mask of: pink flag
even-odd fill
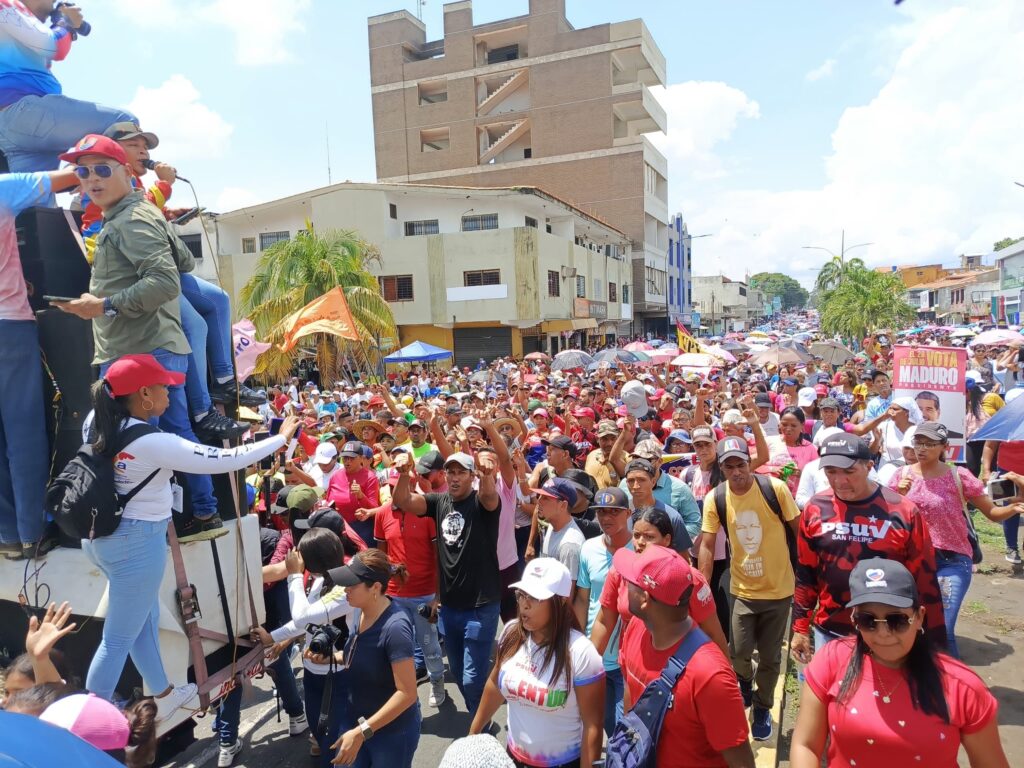
[[[249,319],[244,319],[232,325],[234,353],[238,381],[243,382],[251,375],[255,368],[256,361],[259,355],[270,348],[272,344],[256,341],[256,330],[254,324]]]

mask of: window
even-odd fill
[[[500,270],[494,269],[492,270],[486,270],[468,271],[464,272],[464,286],[469,287],[492,285],[500,285]]]
[[[397,219],[398,217],[397,209],[397,205],[392,203],[393,204],[389,204],[389,215],[391,219]]]
[[[450,145],[450,132],[448,127],[439,128],[420,131],[421,152],[429,152],[447,150]]]
[[[498,215],[494,213],[492,214],[463,215],[461,221],[461,227],[462,231],[474,231],[498,229]]]
[[[594,277],[594,286],[593,295],[596,300],[600,300],[600,296],[604,295],[603,286],[603,281],[599,278]]]
[[[548,292],[549,297],[560,297],[560,280],[558,271],[548,270],[547,274]]]
[[[669,288],[669,292],[668,303],[670,306],[675,304],[674,295],[674,290],[673,280],[670,278],[668,282]]]
[[[608,287],[608,302],[617,302],[617,287],[616,283],[609,282]]]
[[[550,234],[552,233],[552,228],[551,224],[546,224],[546,232]]]
[[[487,64],[492,64],[519,59],[519,44],[513,44],[493,49],[487,52]]]
[[[179,236],[182,241],[193,255],[195,259],[203,259],[202,240],[201,234],[188,234]]]
[[[629,304],[629,285],[622,285],[622,304]]]
[[[576,298],[586,298],[586,276],[582,275],[577,275],[576,280]]]
[[[746,297],[747,295],[747,290],[744,286],[739,286],[738,288],[738,292],[740,296]]]
[[[389,302],[410,301],[414,300],[413,285],[413,278],[411,274],[409,275],[379,276],[378,279],[382,295],[385,300]]]
[[[248,237],[242,238],[241,245],[242,249],[242,253],[256,253],[256,237]]]
[[[678,302],[680,305],[684,304],[683,298],[683,294],[681,286],[681,279],[677,277],[675,280],[676,284],[676,294],[678,298]]]
[[[671,240],[670,245],[668,251],[668,265],[672,267],[674,263],[673,258],[674,246]]]
[[[526,216],[525,219],[525,224],[527,227],[538,228],[538,220],[532,217]]]
[[[532,157],[532,148],[530,147],[526,147],[523,151],[523,155],[524,159],[531,159]]]
[[[289,233],[286,231],[281,231],[277,232],[270,232],[260,233],[259,238],[261,251],[265,251],[275,244],[281,242],[287,242],[289,239]]]
[[[418,83],[419,106],[447,101],[447,84],[445,80],[435,80]]]
[[[438,220],[421,220],[419,221],[409,221],[405,222],[404,229],[406,236],[428,235],[439,234],[439,228]]]

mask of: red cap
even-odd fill
[[[95,134],[87,134],[77,144],[59,156],[60,160],[70,163],[77,163],[82,156],[91,155],[98,155],[103,156],[123,165],[129,165],[129,160],[124,150],[119,143],[108,137]]]
[[[593,409],[589,407],[574,408],[573,415],[576,418],[588,417],[592,419],[596,419],[596,415]]]
[[[580,388],[575,386],[569,387],[568,394],[570,396],[579,398],[580,393]]]
[[[648,399],[653,400],[658,400],[665,394],[665,390],[662,388],[658,388],[650,395]]]
[[[815,391],[816,395],[820,397],[824,397],[828,396],[829,391],[827,387],[823,384],[819,384],[815,386]]]
[[[123,356],[113,363],[107,371],[104,378],[112,395],[116,397],[132,394],[143,387],[156,385],[179,386],[185,383],[185,374],[168,371],[150,354],[135,354]]]
[[[657,545],[648,545],[642,554],[637,554],[632,550],[622,547],[613,555],[613,565],[623,579],[639,587],[660,603],[672,606],[680,606],[687,589],[693,585],[693,579],[691,567],[681,555],[673,550]]]

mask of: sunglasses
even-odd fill
[[[91,166],[76,166],[74,170],[77,177],[83,180],[88,179],[94,172],[97,177],[104,179],[111,177],[115,167],[107,164],[98,164]]]
[[[855,613],[852,618],[856,628],[863,632],[873,632],[877,630],[879,624],[885,624],[890,633],[896,634],[905,632],[911,625],[911,617],[903,613],[895,612],[879,618],[867,613]]]

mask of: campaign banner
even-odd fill
[[[949,438],[947,460],[962,463],[965,459],[965,443],[964,439],[966,404],[965,377],[967,369],[967,350],[962,348],[928,347],[898,345],[894,348],[892,380],[893,398],[910,397],[915,400],[925,421],[941,422],[947,427]]]

